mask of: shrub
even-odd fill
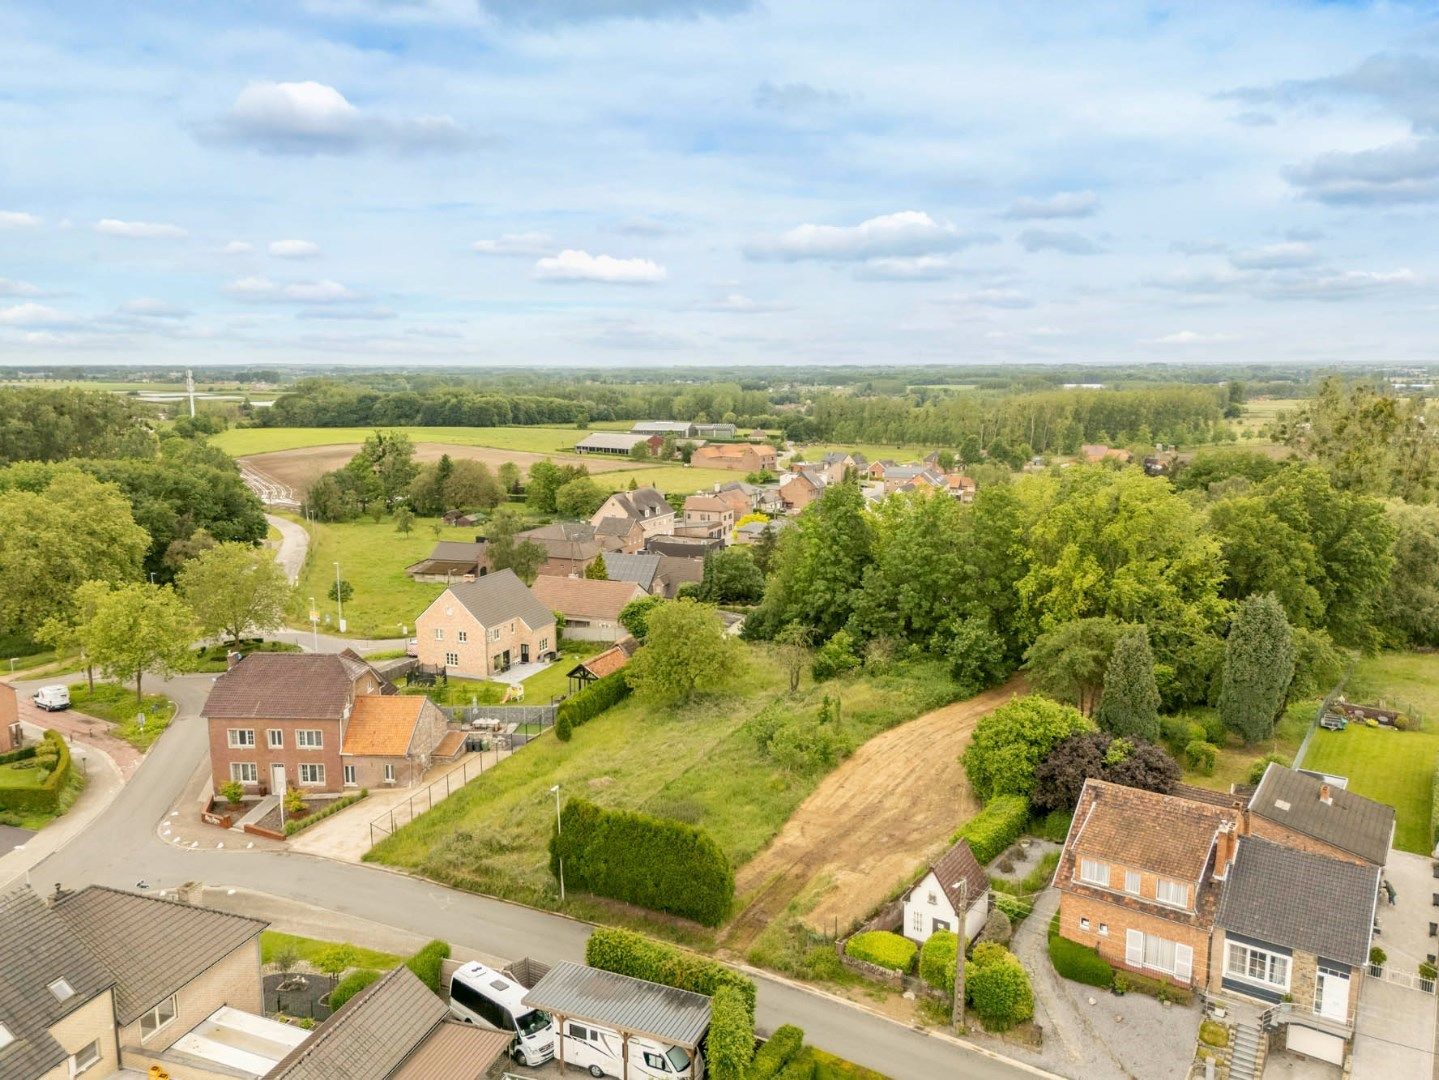
[[[1420,978],[1425,980],[1434,981],[1439,975],[1439,967],[1428,961],[1419,963],[1417,971]]]
[[[329,995],[328,1004],[332,1012],[336,1012],[353,997],[361,991],[382,977],[382,973],[372,969],[359,969],[341,979]]]
[[[619,671],[597,680],[567,699],[558,706],[556,716],[557,736],[559,724],[564,723],[571,729],[582,725],[591,719],[622,701],[630,693],[630,687],[625,680],[624,671]],[[568,736],[560,736],[563,740],[568,741]]]
[[[1065,978],[1088,985],[1109,989],[1115,983],[1115,970],[1095,949],[1062,937],[1058,931],[1058,915],[1051,924],[1048,940],[1048,950],[1051,962],[1058,974]]]
[[[715,1080],[743,1080],[751,1062],[754,1050],[754,1022],[740,993],[733,986],[723,986],[715,993],[712,1000],[711,1021],[706,1044],[707,1069]]]
[[[1162,1001],[1168,1001],[1187,1006],[1193,999],[1192,991],[1164,980],[1128,972],[1116,972],[1114,979],[1114,989],[1117,994],[1132,991],[1142,993]]]
[[[783,1025],[775,1031],[753,1058],[746,1080],[773,1080],[802,1050],[804,1034],[801,1028],[791,1025]]]
[[[37,745],[27,745],[0,755],[0,764],[6,764],[22,760],[27,760],[36,756],[37,752]]]
[[[1058,843],[1063,843],[1067,838],[1072,821],[1072,813],[1061,810],[1055,810],[1031,822],[1029,829],[1031,835]]]
[[[974,959],[966,966],[966,989],[971,1005],[988,1030],[1003,1031],[1032,1018],[1034,1003],[1027,973],[1014,955],[1001,946],[986,943],[975,948]]]
[[[811,667],[812,676],[817,681],[823,681],[849,672],[859,667],[861,662],[856,650],[856,644],[853,637],[846,630],[840,629],[816,651]]]
[[[721,987],[730,986],[737,990],[745,1001],[748,1012],[753,1015],[757,987],[752,981],[725,965],[650,939],[632,931],[599,926],[592,932],[586,946],[585,961],[589,966],[713,997]]]
[[[1399,714],[1394,718],[1393,725],[1396,730],[1403,732],[1413,730],[1415,726],[1413,721],[1407,716],[1403,714]]]
[[[362,789],[357,793],[345,796],[331,802],[322,810],[297,819],[290,819],[285,822],[284,831],[285,836],[291,836],[355,804],[368,795],[368,789]]]
[[[810,773],[828,771],[846,755],[849,747],[843,735],[833,724],[804,717],[798,717],[781,724],[771,736],[766,747],[768,755],[779,767],[793,773]]]
[[[1203,741],[1191,741],[1185,748],[1185,759],[1190,768],[1195,769],[1207,775],[1212,774],[1217,760],[1218,748],[1214,744]]]
[[[1018,925],[1032,912],[1032,906],[1030,902],[1001,892],[992,893],[996,909],[1008,917],[1013,925]]]
[[[242,783],[236,780],[230,780],[221,785],[218,793],[232,806],[237,806],[242,802],[244,791]]]
[[[1221,1048],[1227,1046],[1229,1041],[1229,1032],[1226,1026],[1216,1021],[1210,1020],[1205,1020],[1201,1022],[1199,1033],[1199,1040],[1206,1045]]]
[[[32,759],[54,761],[47,774],[38,785],[31,787],[0,787],[0,808],[17,813],[52,813],[57,809],[61,793],[72,772],[72,760],[63,736],[57,731],[48,728],[39,744],[27,754],[20,753],[16,760]]]
[[[1285,756],[1275,753],[1270,753],[1251,764],[1248,776],[1248,782],[1253,785],[1259,784],[1270,763],[1287,764]]]
[[[449,958],[451,950],[449,944],[440,940],[432,940],[407,960],[405,965],[433,992],[439,995],[441,986],[441,968],[443,960]]]
[[[1013,935],[1013,922],[1000,905],[996,904],[995,908],[989,912],[984,925],[976,938],[976,942],[995,942],[1002,945],[1008,945]],[[921,964],[923,964],[923,953],[921,953]]]
[[[1056,745],[1071,735],[1094,730],[1096,726],[1072,706],[1063,705],[1037,694],[1031,694],[1000,706],[979,720],[968,748],[961,758],[976,795],[986,801],[1004,794],[1027,794],[1034,788],[1035,768],[1047,758]]]
[[[817,1074],[816,1063],[811,1051],[807,1048],[793,1058],[783,1072],[778,1075],[777,1080],[816,1080]]]
[[[1023,833],[1029,818],[1029,804],[1025,797],[1017,795],[1003,795],[992,799],[981,812],[960,828],[952,839],[956,841],[962,839],[968,842],[977,861],[982,865],[989,863],[1003,852]]]
[[[604,809],[583,799],[571,798],[564,805],[560,828],[550,841],[551,872],[558,876],[559,859],[563,856],[567,885],[584,891],[692,919],[708,926],[718,926],[728,916],[734,895],[734,874],[726,856],[708,834],[694,826],[633,811]]]
[[[286,789],[283,801],[284,812],[288,815],[302,816],[307,809],[302,792],[298,788],[290,787]]]
[[[920,950],[919,963],[919,975],[926,984],[951,996],[954,991],[955,966],[958,949],[958,935],[948,931],[935,931],[926,941]]]
[[[868,931],[850,936],[844,947],[845,954],[851,958],[903,973],[908,972],[913,965],[917,951],[917,945],[908,939],[888,931]]]
[[[1387,953],[1377,945],[1370,948],[1369,963],[1374,966],[1381,967],[1388,961]]]
[[[556,738],[560,741],[567,742],[571,740],[572,736],[572,727],[570,719],[566,714],[557,712],[557,717],[555,727]]]

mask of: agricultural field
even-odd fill
[[[211,444],[236,457],[293,449],[344,444],[358,445],[375,430],[395,431],[408,435],[414,443],[439,443],[526,452],[539,455],[570,454],[575,444],[586,432],[570,426],[441,427],[399,427],[378,425],[373,427],[267,428],[234,428],[210,437]]]

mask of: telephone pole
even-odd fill
[[[957,947],[952,1014],[952,1026],[956,1029],[963,1029],[965,1022],[965,965],[967,912],[968,908],[967,895],[967,880],[962,880],[956,884],[959,891],[960,904],[957,914]]]
[[[188,397],[189,411],[190,418],[194,418],[196,414],[195,399],[195,387],[192,369],[186,369],[186,389]]]

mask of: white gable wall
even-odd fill
[[[958,930],[958,920],[953,907],[939,884],[934,872],[930,871],[904,898],[902,935],[921,944],[937,929],[945,929],[935,925],[935,920],[941,920],[951,932]],[[988,888],[979,896],[971,899],[969,911],[965,921],[965,933],[967,940],[972,940],[983,927],[988,913]]]

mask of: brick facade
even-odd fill
[[[98,1042],[100,1049],[100,1061],[88,1071],[86,1075],[109,1076],[121,1067],[116,1039],[113,992],[108,989],[50,1026],[49,1032],[68,1054],[76,1054],[93,1042]],[[69,1080],[73,1075],[66,1061],[40,1075],[40,1080]]]
[[[1249,814],[1249,832],[1253,835],[1299,850],[1330,857],[1361,865],[1371,865],[1367,860],[1322,841],[1298,832],[1254,814]]]
[[[1063,937],[1097,949],[1102,958],[1118,969],[1131,971],[1148,976],[1177,981],[1171,974],[1129,964],[1126,956],[1126,932],[1131,929],[1189,946],[1193,951],[1192,984],[1199,986],[1206,985],[1209,972],[1209,930],[1203,924],[1185,923],[1091,896],[1062,891],[1060,903],[1060,932]],[[1089,930],[1081,929],[1082,919],[1089,919]],[[1101,933],[1101,927],[1107,927],[1107,934]]]
[[[353,766],[355,773],[354,782],[346,787],[375,790],[390,786],[411,786],[420,782],[431,764],[433,751],[448,731],[446,715],[432,702],[426,698],[405,757],[343,754],[343,764]],[[394,781],[390,781],[385,773],[387,764],[394,770]]]
[[[228,1006],[257,1015],[263,1015],[259,939],[258,934],[176,992],[177,1015],[175,1019],[153,1033],[149,1039],[142,1040],[140,1019],[120,1029],[119,1038],[123,1063],[126,1067],[146,1069],[149,1063],[131,1059],[136,1055],[159,1054],[221,1007]]]
[[[255,779],[242,781],[248,793],[270,793],[273,785],[272,765],[283,765],[287,785],[307,790],[334,792],[342,787],[341,753],[342,737],[342,721],[332,719],[314,720],[256,720],[215,719],[209,725],[210,751],[216,790],[232,779],[239,779],[231,764],[249,763],[255,766]],[[318,783],[300,781],[300,764],[323,766],[323,781]],[[320,732],[321,746],[317,749],[301,748],[296,744],[300,730]],[[254,745],[250,746],[230,746],[232,732],[253,732]],[[271,731],[278,732],[278,746],[271,746]]]
[[[465,606],[452,598],[447,592],[416,619],[417,657],[421,664],[433,667],[446,667],[450,673],[460,677],[487,678],[499,673],[504,666],[535,660],[557,648],[556,625],[552,622],[539,628],[531,628],[520,618],[508,619],[486,628]],[[448,661],[452,656],[457,662],[452,664]]]
[[[18,742],[16,736],[18,732],[18,701],[17,692],[11,684],[0,681],[0,754],[17,748]]]

